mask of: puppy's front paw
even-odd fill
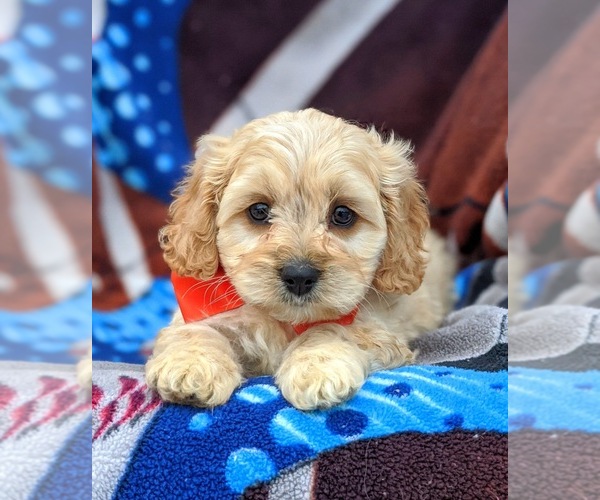
[[[350,349],[346,353],[335,352],[329,354],[321,350],[297,348],[282,363],[276,375],[276,380],[284,398],[295,407],[302,410],[308,410],[331,407],[348,399],[363,385],[367,375],[365,363],[361,358],[360,353]]]
[[[242,377],[240,369],[235,361],[226,353],[219,350],[209,349],[184,351],[172,349],[166,349],[150,359],[146,365],[146,379],[149,386],[157,391],[163,400],[175,403],[186,404],[203,407],[212,407],[221,405],[227,402],[236,388],[242,383]]]

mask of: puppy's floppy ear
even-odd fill
[[[415,177],[415,167],[410,158],[411,148],[407,142],[390,139],[384,142],[377,133],[381,163],[380,167],[381,199],[386,218],[387,228],[387,244],[374,279],[374,286],[380,291],[390,293],[410,294],[419,288],[422,282],[427,261],[424,249],[424,240],[429,227],[429,215],[425,191]]]
[[[161,229],[159,238],[165,260],[172,270],[182,276],[189,276],[205,280],[213,277],[217,270],[219,263],[217,244],[216,216],[220,199],[232,173],[230,162],[230,139],[207,134],[198,141],[195,160],[188,168],[184,179],[174,192],[175,199],[169,210],[169,223]]]

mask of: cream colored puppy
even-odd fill
[[[298,409],[311,409],[339,404],[359,389],[371,371],[402,365],[414,361],[407,343],[423,332],[436,328],[450,308],[453,261],[444,251],[442,240],[428,232],[429,222],[425,194],[416,178],[409,145],[312,109],[280,113],[248,123],[230,138],[207,136],[200,138],[196,158],[171,207],[171,221],[160,233],[166,261],[177,274],[207,281],[222,267],[245,305],[197,322],[185,323],[180,313],[159,334],[153,355],[146,365],[146,380],[165,400],[211,407],[225,403],[245,377],[272,373],[284,397]],[[354,311],[357,315],[351,325],[343,326],[335,320]],[[292,326],[301,323],[313,324],[299,336]]]

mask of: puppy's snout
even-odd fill
[[[304,295],[310,292],[319,279],[320,271],[306,262],[296,262],[285,265],[281,271],[281,279],[284,283],[288,291],[298,296]]]

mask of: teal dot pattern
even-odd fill
[[[21,23],[12,38],[0,41],[0,141],[9,166],[28,170],[47,183],[61,189],[91,196],[91,105],[89,96],[91,64],[88,45],[80,42],[90,38],[91,4],[74,0],[48,0],[44,2],[22,0]]]
[[[170,194],[183,173],[183,168],[191,159],[191,148],[185,133],[179,89],[177,37],[181,20],[190,0],[140,2],[125,0],[107,0],[108,12],[103,36],[92,46],[92,129],[100,164],[116,172],[125,183],[136,190],[146,192],[166,202],[170,201]]]

